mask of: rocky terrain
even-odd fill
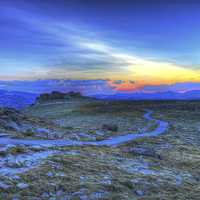
[[[194,200],[199,199],[200,193],[199,167],[200,163],[200,109],[198,101],[155,101],[103,101],[78,96],[73,94],[70,98],[62,97],[52,99],[52,94],[47,98],[38,100],[37,103],[21,111],[5,108],[0,108],[0,198],[5,199],[36,199],[81,200],[114,199],[118,200],[142,199],[146,200],[167,199]],[[112,146],[103,145],[99,146],[94,144],[108,139],[126,136],[127,134],[134,135],[134,139]],[[52,145],[36,143],[20,144],[11,144],[12,140],[42,141],[47,140],[55,142],[59,140],[73,141],[71,145]],[[168,123],[168,127],[163,134],[152,137],[137,137],[146,133],[151,133],[160,127],[155,118]],[[143,115],[148,113],[148,109],[153,110],[152,119],[149,112],[145,119]],[[79,142],[87,143],[87,145],[75,145]],[[2,141],[7,141],[4,145]]]

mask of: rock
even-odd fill
[[[65,177],[65,173],[61,172],[56,172],[55,176],[60,177]]]
[[[34,130],[30,128],[31,129],[27,129],[22,131],[24,136],[26,136],[31,137],[35,135],[35,134]]]
[[[75,197],[79,197],[79,199],[84,200],[88,200],[88,198],[86,194],[84,193],[87,193],[87,190],[83,188],[79,190],[79,191],[72,193],[73,198],[75,195]]]
[[[96,130],[95,133],[96,135],[101,136],[105,135],[106,134],[102,131]]]
[[[144,196],[144,192],[141,190],[136,190],[135,193],[137,196]]]
[[[80,198],[80,200],[88,200],[88,196],[86,195],[82,195],[78,198]]]
[[[71,135],[71,139],[78,140],[79,142],[80,138],[78,135],[79,134],[74,133],[72,134]]]
[[[182,184],[182,177],[180,175],[176,175],[176,185],[179,186]]]
[[[4,137],[3,138],[11,136],[9,134],[1,133],[0,132],[0,137]]]
[[[43,147],[39,145],[36,145],[32,146],[32,149],[35,151],[39,151],[43,150]]]
[[[10,188],[11,186],[3,182],[0,182],[0,188],[4,190],[6,190]]]
[[[50,129],[44,128],[39,127],[35,129],[35,132],[39,134],[49,134],[52,132],[49,130]]]
[[[17,146],[13,144],[10,144],[6,145],[6,147],[7,149],[14,148]]]
[[[102,180],[101,179],[101,184],[107,185],[111,185],[112,183],[111,177],[107,176],[104,176]]]
[[[123,151],[127,153],[132,153],[138,155],[146,156],[156,158],[161,160],[162,159],[161,155],[160,155],[153,150],[154,149],[148,148],[138,147],[135,147],[131,148],[124,148]]]
[[[7,153],[7,148],[5,147],[0,147],[0,154],[1,156],[5,156]]]
[[[57,190],[59,191],[56,191],[56,196],[57,200],[58,198],[61,199],[64,194],[65,193],[61,190]]]
[[[17,197],[15,196],[11,198],[13,199],[11,200],[21,200]]]
[[[12,175],[12,179],[15,180],[19,180],[20,178],[20,176],[16,175]]]
[[[41,196],[43,198],[49,198],[49,193],[47,192],[43,192]]]
[[[95,200],[104,199],[106,197],[107,193],[108,192],[106,192],[102,190],[102,191],[93,192],[93,193],[89,195],[90,198],[89,199]]]
[[[65,152],[65,154],[70,155],[75,155],[73,156],[77,155],[80,155],[80,151],[76,150],[73,150]]]
[[[103,124],[102,127],[103,130],[112,131],[114,132],[118,131],[118,126],[114,124]]]
[[[16,122],[11,121],[7,123],[6,128],[11,130],[20,131],[20,127],[19,126]]]
[[[48,177],[53,177],[54,175],[50,170],[47,174]]]
[[[25,183],[18,183],[17,186],[19,189],[25,189],[29,187],[29,185]]]
[[[84,184],[86,179],[86,177],[85,176],[81,176],[79,177],[80,183],[80,184]]]
[[[86,133],[79,133],[78,135],[81,137],[83,137],[90,140],[96,140],[96,137],[88,134]]]

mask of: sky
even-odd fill
[[[166,86],[173,85],[196,83],[200,82],[200,11],[200,2],[191,0],[170,0],[166,1],[162,0],[67,0],[36,0],[32,1],[20,0],[0,0],[0,80],[26,80],[49,79],[94,80],[106,80],[111,87],[120,90],[130,91],[148,89],[166,88]]]

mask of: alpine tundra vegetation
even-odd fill
[[[1,159],[0,182],[1,198],[7,199],[112,199],[198,199],[200,194],[199,168],[200,164],[199,115],[200,108],[199,101],[112,101],[98,100],[74,95],[74,97],[42,101],[38,99],[35,104],[20,111],[6,108],[2,108],[0,114],[1,128],[0,153]],[[114,145],[101,144],[101,141],[112,140],[128,134],[140,136]],[[159,128],[158,119],[168,123],[168,125],[162,134],[151,137],[151,132]],[[2,140],[9,140],[9,144],[5,145]],[[145,117],[149,110],[155,111]],[[67,142],[60,145],[59,141]],[[113,124],[118,129],[113,129]],[[24,144],[23,141],[30,141]],[[42,142],[48,140],[48,143]]]

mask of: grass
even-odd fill
[[[19,199],[64,199],[69,197],[73,200],[84,198],[93,200],[98,199],[106,200],[113,199],[128,200],[132,199],[147,200],[171,200],[175,199],[186,200],[198,200],[200,195],[200,182],[199,178],[200,174],[200,120],[200,102],[194,101],[132,101],[115,102],[99,101],[84,99],[51,106],[39,104],[29,108],[25,111],[27,115],[45,124],[50,128],[57,130],[62,130],[66,137],[73,133],[86,132],[94,136],[96,131],[101,131],[102,124],[109,123],[117,124],[120,129],[116,132],[106,132],[105,135],[96,137],[98,140],[115,135],[131,132],[136,133],[149,123],[142,118],[144,108],[154,110],[153,118],[163,120],[169,122],[169,128],[166,133],[158,137],[152,138],[141,138],[115,148],[87,146],[81,147],[66,147],[52,148],[66,153],[63,155],[58,155],[50,157],[41,165],[21,175],[19,180],[10,180],[11,189],[5,190],[1,190],[0,196],[5,199],[12,199],[14,195]],[[133,153],[130,148],[135,148],[152,149],[156,156],[151,156]],[[25,189],[19,189],[16,185],[20,182],[28,183],[29,187]],[[154,130],[157,127],[153,120],[149,125],[148,131]],[[62,127],[53,124],[59,120],[63,122]],[[15,149],[12,153],[21,153],[20,150]],[[77,152],[77,154],[69,153],[73,151]],[[138,191],[142,191],[142,195],[139,195]],[[4,181],[8,181],[5,177]]]
[[[146,124],[142,117],[144,111],[138,108],[136,109],[134,105],[125,103],[113,102],[108,102],[93,100],[81,99],[78,101],[77,99],[75,102],[69,101],[64,101],[63,105],[61,104],[56,104],[49,106],[45,106],[42,104],[38,104],[34,106],[29,108],[25,111],[29,116],[38,118],[42,117],[52,121],[53,124],[56,124],[62,128],[61,132],[65,132],[62,137],[68,137],[69,134],[82,132],[90,134],[95,135],[96,131],[101,131],[105,132],[106,138],[107,137],[120,134],[125,134],[128,132],[139,132]],[[110,131],[103,131],[103,125],[105,124],[114,124],[118,126],[118,131],[114,132]],[[97,136],[97,140],[102,140],[105,136]]]
[[[15,155],[16,154],[25,153],[26,152],[26,148],[23,146],[17,145],[19,146],[15,146],[8,149],[7,153]]]

